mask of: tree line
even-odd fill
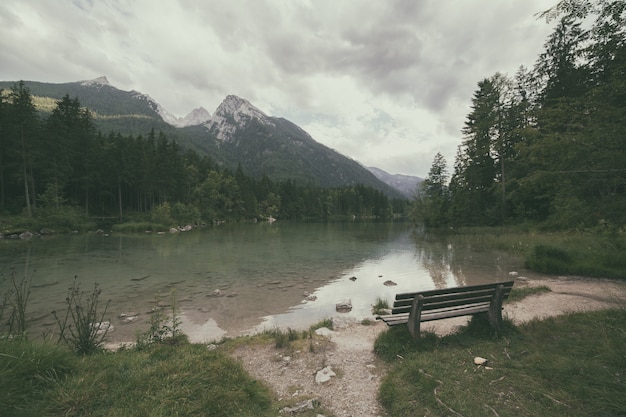
[[[327,219],[338,216],[354,216],[376,218],[386,218],[406,212],[408,203],[401,200],[391,200],[381,191],[361,185],[327,188],[297,183],[291,180],[275,182],[266,176],[255,178],[245,174],[241,166],[232,172],[218,165],[209,157],[182,148],[162,132],[152,130],[145,135],[104,134],[96,129],[90,111],[82,106],[78,99],[67,96],[59,100],[49,116],[42,117],[35,108],[32,95],[22,81],[0,95],[0,211],[6,214],[20,214],[27,218],[40,217],[54,218],[57,225],[71,217],[92,218],[115,218],[115,222],[142,219],[165,225],[251,220],[270,217],[288,219]]]
[[[545,49],[532,69],[520,68],[513,78],[499,73],[480,81],[471,101],[471,110],[465,122],[452,173],[447,171],[447,163],[441,154],[437,154],[412,209],[415,219],[430,226],[495,225],[530,222],[557,229],[595,227],[599,225],[621,227],[626,223],[626,5],[623,0],[574,1],[564,0],[539,16],[557,24],[545,43]]]

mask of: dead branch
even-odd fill
[[[486,404],[485,403],[485,407],[490,409],[495,415],[496,417],[500,417],[498,413],[497,413],[495,409],[494,409],[490,406]]]
[[[543,393],[543,395],[551,400],[556,403],[564,406],[569,408],[569,406],[567,404],[560,401],[554,398],[547,394]]]
[[[491,385],[495,383],[499,382],[505,379],[505,376],[503,376],[499,378],[494,380],[490,381],[489,385]]]

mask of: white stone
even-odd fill
[[[488,362],[488,360],[484,358],[478,356],[474,358],[474,364],[479,366],[484,365]]]
[[[329,381],[332,377],[336,376],[336,374],[335,374],[330,366],[326,366],[326,367],[316,373],[315,380],[316,384],[321,384]]]
[[[315,334],[322,336],[329,336],[333,333],[332,330],[331,330],[326,327],[322,327],[315,330]]]

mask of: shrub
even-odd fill
[[[110,300],[106,304],[103,312],[100,315],[98,311],[99,299],[101,291],[97,283],[95,284],[91,295],[83,300],[84,292],[80,290],[80,285],[75,277],[72,285],[69,289],[66,299],[67,308],[64,317],[58,317],[56,310],[52,313],[60,329],[59,342],[63,341],[76,353],[81,355],[90,354],[100,350],[103,342],[110,328],[110,322],[105,322],[104,319]]]
[[[175,290],[171,291],[171,314],[163,314],[159,296],[155,297],[155,302],[151,312],[150,323],[150,327],[146,332],[138,334],[137,341],[137,348],[142,349],[153,344],[170,344],[172,345],[186,343],[188,342],[187,336],[183,334],[180,328],[181,322],[178,316],[177,305],[175,294]]]
[[[26,309],[30,293],[30,288],[31,280],[24,277],[18,282],[16,278],[16,273],[15,268],[11,268],[10,277],[9,281],[11,286],[4,295],[0,307],[0,336],[5,335],[11,338],[21,338],[26,336],[27,325],[26,320]],[[5,320],[5,313],[7,317]]]
[[[385,311],[389,309],[389,304],[387,300],[382,298],[383,297],[378,297],[372,307],[372,314],[377,315],[384,314],[387,312]]]
[[[571,265],[573,262],[573,258],[564,250],[553,246],[545,245],[538,245],[533,248],[531,253],[527,258],[524,266],[538,272],[551,274],[568,273],[572,270]]]

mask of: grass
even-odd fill
[[[544,285],[533,287],[513,287],[508,297],[505,301],[509,303],[519,301],[529,296],[548,292],[552,292],[550,288]]]
[[[260,334],[265,337],[268,337],[274,340],[275,347],[279,349],[282,348],[289,347],[293,341],[306,340],[312,341],[315,330],[322,328],[327,328],[330,330],[334,330],[332,318],[326,318],[312,325],[311,325],[308,331],[307,330],[298,332],[298,331],[291,328],[284,330],[278,328],[266,329]],[[312,344],[310,348],[312,350]]]
[[[503,334],[495,337],[480,320],[472,320],[469,326],[457,334],[439,338],[433,334],[424,334],[419,344],[414,344],[405,328],[393,328],[381,334],[375,344],[375,350],[379,356],[391,364],[391,369],[380,385],[379,399],[391,417],[420,415],[437,416],[462,415],[467,417],[476,416],[606,416],[623,415],[626,405],[626,358],[623,348],[626,343],[626,310],[617,309],[588,313],[578,313],[529,323],[517,328],[508,323]],[[487,367],[473,365],[475,355],[489,359]]]
[[[175,346],[159,344],[140,351],[131,349],[112,354],[104,353],[83,357],[75,356],[60,347],[4,340],[0,345],[0,367],[3,376],[0,380],[0,401],[3,405],[3,416],[30,416],[35,415],[58,416],[126,416],[131,409],[134,416],[275,416],[277,408],[267,387],[249,376],[238,363],[219,350],[209,351],[205,346],[189,344]]]
[[[0,338],[0,403],[3,409],[2,415],[15,417],[41,415],[41,409],[45,407],[46,401],[42,399],[47,395],[50,389],[65,379],[66,375],[78,372],[77,358],[66,349],[58,345],[38,343],[33,343],[23,339],[12,339]]]
[[[147,231],[153,232],[164,231],[170,229],[166,226],[161,224],[156,224],[146,221],[137,221],[135,222],[128,222],[117,224],[112,225],[112,231],[119,233],[143,233]]]
[[[481,228],[479,229],[464,229],[449,237],[452,242],[469,245],[476,249],[492,249],[505,251],[522,257],[525,267],[539,273],[626,279],[626,232],[584,231],[540,232],[519,228],[497,228],[489,229]]]
[[[390,309],[389,304],[387,300],[380,297],[378,297],[375,302],[372,306],[372,314],[375,315],[380,315],[388,313],[389,307]]]

